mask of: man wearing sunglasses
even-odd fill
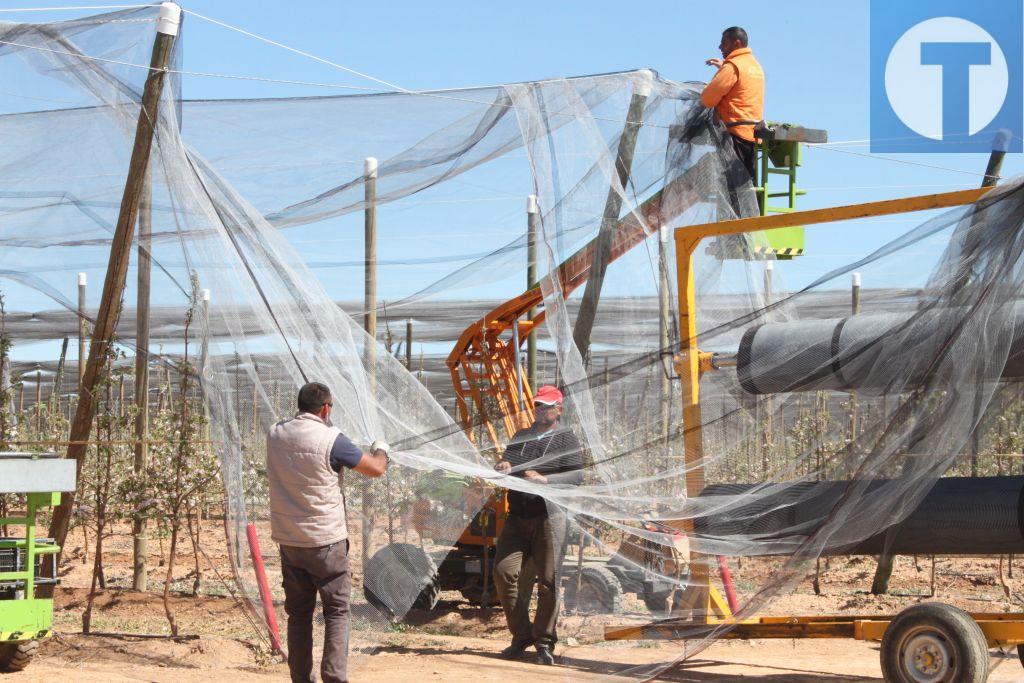
[[[560,569],[564,556],[567,532],[567,521],[564,511],[540,495],[511,490],[508,494],[509,513],[498,541],[495,556],[494,580],[512,638],[512,644],[501,653],[505,658],[514,659],[522,656],[530,645],[536,646],[538,664],[554,664],[553,650],[557,639],[558,593]],[[539,486],[579,486],[584,478],[584,463],[581,445],[572,430],[559,424],[564,396],[555,386],[541,386],[534,396],[535,420],[531,426],[516,433],[495,468],[499,472],[524,479]],[[529,609],[536,579],[538,598],[536,614],[531,625]]]
[[[298,415],[273,425],[267,435],[267,473],[269,488],[272,539],[279,544],[286,611],[288,618],[288,661],[292,683],[312,683],[312,620],[318,592],[321,598],[325,627],[321,675],[322,683],[342,683],[347,681],[348,620],[351,586],[345,504],[339,481],[342,466],[372,478],[383,476],[389,463],[387,444],[377,440],[366,454],[330,423],[333,402],[330,391],[324,384],[313,382],[303,386],[298,393]]]

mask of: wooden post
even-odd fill
[[[252,438],[256,441],[259,431],[258,393],[258,384],[254,379],[252,389]],[[259,377],[258,363],[254,362],[254,377]]]
[[[850,413],[849,440],[851,443],[856,440],[858,433],[859,410],[856,391],[851,389],[850,396]],[[861,289],[861,275],[859,272],[851,273],[851,315],[858,315],[860,311]]]
[[[668,226],[663,224],[659,228],[659,258],[658,262],[659,280],[658,296],[659,300],[659,351],[660,361],[658,366],[661,370],[660,375],[661,437],[664,441],[664,455],[668,457],[668,446],[670,430],[671,386],[671,377],[669,370],[672,366],[671,359],[674,354],[670,347],[670,311],[668,259]],[[670,363],[665,363],[666,356],[670,359]]]
[[[202,377],[208,361],[210,327],[209,312],[210,290],[205,288],[200,290],[201,309],[202,319],[202,335],[199,366],[200,386],[201,391],[205,386]]]
[[[770,394],[757,402],[759,417],[763,422],[763,426],[758,421],[758,426],[763,429],[761,437],[759,441],[761,450],[762,472],[766,475],[771,466],[769,461],[772,455],[774,442],[773,427],[773,398]],[[774,260],[766,260],[764,267],[764,287],[765,307],[772,306],[774,299]]]
[[[651,90],[652,76],[649,72],[643,72],[643,80],[635,85],[623,130],[620,138],[615,165],[617,177],[613,182],[607,197],[601,224],[596,240],[591,267],[573,331],[574,341],[583,359],[585,365],[589,365],[589,347],[605,273],[610,260],[612,244],[622,205],[622,195],[627,189],[638,134],[642,124],[644,106]]]
[[[376,388],[376,340],[377,328],[376,305],[376,229],[377,225],[376,206],[376,184],[378,173],[378,163],[375,157],[367,157],[364,162],[364,197],[365,201],[364,218],[364,247],[365,253],[364,268],[364,327],[368,336],[364,348],[364,363],[366,368],[369,394],[374,396]],[[373,499],[369,479],[362,481],[362,522],[361,531],[362,535],[361,552],[362,566],[365,567],[371,554],[373,510]]]
[[[375,372],[376,350],[375,346],[377,326],[376,305],[376,231],[377,224],[376,209],[376,186],[378,163],[375,157],[367,157],[364,163],[365,172],[364,247],[365,251],[364,272],[364,328],[370,338],[364,349],[364,359],[367,370],[371,394],[375,388]]]
[[[536,195],[529,195],[527,199],[527,290],[537,285],[537,242],[539,231],[539,207]],[[536,357],[537,347],[537,331],[531,328],[527,341],[527,379],[532,391],[537,391],[537,361]],[[536,308],[530,308],[527,312],[527,320],[532,322],[536,313]]]
[[[78,353],[78,391],[81,392],[85,370],[86,360],[86,339],[88,335],[88,330],[86,318],[86,300],[87,274],[83,272],[78,273],[78,306],[79,328]]]
[[[134,400],[137,411],[135,422],[134,472],[139,477],[145,470],[148,459],[148,446],[147,442],[149,415],[149,360],[148,349],[150,341],[150,309],[152,202],[151,186],[148,174],[140,199],[138,222],[137,265],[136,346],[135,362]],[[147,590],[148,576],[147,558],[148,552],[146,518],[138,513],[133,520],[133,559],[132,584],[134,590],[142,592]]]
[[[997,184],[1000,176],[1002,166],[1011,137],[1008,131],[1004,129],[999,131],[996,135],[987,165],[984,178],[981,187],[992,187]]]
[[[405,364],[408,371],[411,372],[412,352],[413,333],[412,318],[406,320]]]
[[[96,409],[95,391],[107,364],[107,357],[114,335],[127,274],[136,221],[159,112],[158,107],[180,20],[180,7],[169,1],[161,5],[148,78],[145,83],[130,162],[118,218],[114,234],[101,298],[91,339],[90,352],[80,388],[80,398],[68,440],[72,442],[86,442],[91,432]],[[64,495],[61,503],[54,511],[49,534],[63,547],[76,497],[72,492]],[[75,460],[79,480],[87,449],[86,445],[71,443],[66,456]]]
[[[37,438],[42,438],[42,393],[41,370],[37,365],[36,382],[36,395],[35,400],[36,422],[36,430]]]

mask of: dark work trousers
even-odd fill
[[[553,647],[557,640],[557,621],[559,609],[559,585],[561,564],[564,557],[567,532],[567,522],[564,512],[554,506],[549,506],[548,514],[530,518],[509,515],[498,540],[495,557],[494,580],[510,632],[514,642],[532,641],[538,645]],[[535,580],[538,588],[537,610],[531,626],[529,608]]]
[[[347,661],[349,634],[349,607],[351,588],[351,575],[348,557],[348,540],[330,545],[312,548],[280,546],[282,574],[285,594],[285,610],[288,617],[287,631],[288,661],[292,683],[312,683],[313,656],[312,649],[313,630],[312,623],[318,592],[321,598],[324,620],[324,648],[321,666],[322,683],[345,683],[347,679]]]
[[[732,138],[733,146],[737,156],[749,174],[752,183],[756,175],[756,146],[755,142],[745,140],[735,135],[730,135]]]

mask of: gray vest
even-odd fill
[[[270,429],[267,436],[267,473],[269,488],[272,540],[283,545],[299,547],[320,547],[347,539],[346,515],[338,474],[330,467],[330,449],[341,430],[327,426],[318,416],[308,413],[300,413],[295,417],[279,422]]]

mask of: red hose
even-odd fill
[[[730,611],[735,615],[739,610],[738,601],[733,583],[731,578],[731,574],[725,557],[718,555],[717,559],[721,579],[725,588],[726,596]]]
[[[246,528],[249,547],[260,597],[274,653],[278,653],[288,659],[281,645],[280,635],[275,612],[270,593],[269,586],[261,553],[257,533],[254,524],[249,523]]]

